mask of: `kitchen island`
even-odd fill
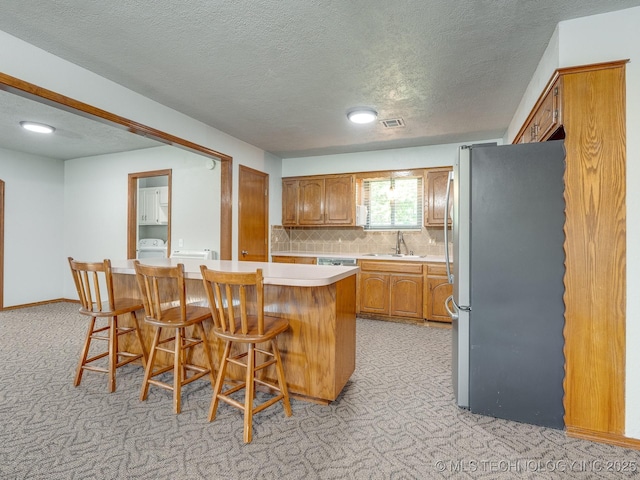
[[[190,259],[144,259],[144,264],[157,265],[169,265],[184,264],[187,280],[187,302],[207,302],[200,271],[200,264],[212,269],[233,272],[248,272],[263,269],[265,289],[265,311],[289,320],[290,328],[278,337],[278,346],[282,355],[287,383],[290,393],[296,397],[320,403],[329,403],[337,398],[355,369],[355,355],[356,277],[359,267],[296,265],[272,263]],[[135,275],[133,260],[114,261],[112,265],[116,295],[140,297]],[[204,322],[216,368],[224,346],[213,334],[211,322]],[[144,338],[148,349],[153,335],[152,327],[141,321]],[[242,374],[239,369],[228,373],[240,379]],[[266,371],[267,378],[275,378],[275,372]]]

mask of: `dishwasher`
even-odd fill
[[[357,260],[354,258],[346,258],[324,257],[319,257],[317,260],[317,265],[325,265],[348,266],[357,266]]]

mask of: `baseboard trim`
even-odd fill
[[[640,450],[640,439],[628,438],[623,435],[604,432],[594,431],[577,427],[566,427],[566,433],[568,437],[583,439],[596,442],[609,444],[636,450]]]
[[[60,299],[55,299],[44,301],[25,304],[16,305],[2,308],[1,311],[15,310],[19,309],[32,307],[45,305],[64,302],[75,303],[79,303],[79,301],[70,299],[62,298],[58,298]]]

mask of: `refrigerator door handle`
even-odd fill
[[[450,171],[448,175],[447,185],[446,192],[445,209],[444,216],[444,235],[445,255],[446,273],[449,284],[454,284],[454,279],[451,271],[449,251],[449,230],[448,226],[449,220],[449,206],[451,191],[451,184],[453,180],[453,171]]]
[[[458,320],[459,316],[457,312],[458,312],[458,309],[453,299],[453,295],[450,295],[445,301],[445,308],[452,319],[453,320]],[[455,312],[449,307],[450,303],[453,307],[457,311]]]

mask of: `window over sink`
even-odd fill
[[[373,230],[421,229],[423,217],[423,176],[392,177],[363,178],[362,182],[362,202],[367,208],[367,219],[364,230]]]

